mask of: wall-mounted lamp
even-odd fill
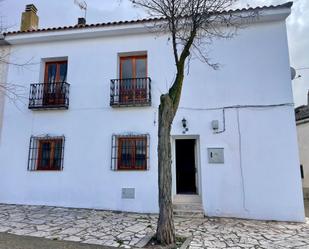
[[[212,128],[214,132],[218,131],[219,127],[219,121],[217,120],[213,120],[211,123]]]
[[[187,121],[184,117],[182,120],[182,124],[184,131],[183,129],[183,134],[184,134],[188,131],[187,122]]]

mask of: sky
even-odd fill
[[[308,68],[307,70],[297,70],[297,75],[302,76],[292,81],[293,87],[294,101],[296,106],[302,105],[307,103],[307,93],[309,89],[309,0],[294,0],[294,4],[292,9],[292,13],[287,21],[287,25],[291,66],[297,69]],[[74,3],[74,0],[3,0],[0,4],[0,12],[1,14],[0,25],[8,27],[11,30],[19,30],[21,14],[25,10],[25,5],[31,3],[35,4],[38,9],[38,14],[40,18],[39,25],[40,28],[61,26],[75,25],[78,17],[85,15]],[[141,9],[134,8],[128,0],[86,0],[88,6],[87,15],[87,23],[95,23],[111,21],[136,19],[147,16]],[[236,7],[246,7],[249,5],[252,7],[264,5],[280,4],[289,0],[239,0]]]

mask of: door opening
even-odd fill
[[[176,145],[176,188],[177,194],[197,194],[196,176],[197,170],[196,172],[195,157],[195,149],[196,139],[176,139],[175,143]]]

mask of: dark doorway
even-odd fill
[[[197,194],[196,187],[196,178],[195,155],[195,144],[196,140],[192,139],[177,139],[176,142],[176,182],[177,194]]]

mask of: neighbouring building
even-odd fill
[[[303,190],[304,198],[309,199],[309,91],[307,97],[308,100],[307,105],[303,105],[296,108],[295,110],[296,122],[297,126],[298,140],[300,159],[300,166],[303,188]]]
[[[37,28],[36,8],[28,5],[25,12],[31,12],[29,26],[21,31],[4,33],[4,41],[9,44],[14,56],[26,61],[32,58],[32,62],[25,71],[9,66],[8,81],[23,85],[29,92],[29,101],[17,106],[5,99],[2,138],[0,154],[0,203],[49,205],[153,213],[158,213],[157,156],[158,106],[161,93],[165,93],[175,73],[171,44],[167,35],[149,32],[149,26],[159,19],[146,19],[88,25],[82,18],[76,26],[41,29]],[[304,221],[304,211],[291,80],[286,24],[286,18],[290,15],[292,2],[280,5],[257,7],[258,17],[240,30],[233,40],[215,40],[211,48],[211,57],[223,66],[216,72],[198,60],[191,60],[190,73],[186,75],[179,110],[173,123],[171,138],[173,161],[173,198],[176,208],[181,209],[181,204],[200,210],[208,216],[217,216],[272,220]],[[243,13],[250,11],[242,8]]]

